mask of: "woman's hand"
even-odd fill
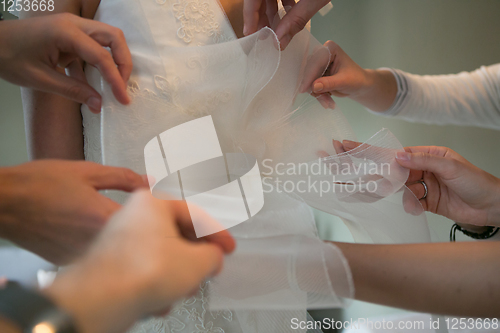
[[[459,223],[480,226],[500,226],[500,179],[473,165],[457,153],[447,147],[422,146],[420,147],[406,147],[404,152],[399,152],[396,158],[397,162],[404,167],[410,169],[410,175],[406,184],[418,199],[424,197],[425,187],[417,181],[423,180],[427,186],[428,190],[427,196],[420,201],[424,209],[433,213],[445,216]]]
[[[165,313],[174,302],[181,298],[194,294],[204,279],[215,275],[221,270],[224,253],[231,253],[235,247],[235,242],[227,230],[197,240],[186,203],[182,201],[167,201],[155,199],[146,189],[134,194],[128,202],[108,223],[86,256],[78,263],[56,278],[54,284],[45,292],[73,316],[83,333],[122,332],[137,320],[148,315]],[[207,214],[205,218],[207,223],[214,223]]]
[[[477,229],[470,226],[500,226],[500,179],[473,165],[460,155],[449,148],[432,146],[419,146],[415,147],[406,147],[404,152],[397,152],[396,161],[402,166],[411,170],[406,185],[420,201],[424,210],[447,217],[460,224],[468,224],[467,229]],[[404,210],[410,213],[420,210],[415,200],[408,200],[404,199]],[[341,143],[347,152],[358,147],[362,143],[345,140]],[[425,188],[421,181],[425,182],[427,189],[427,195],[425,195]]]
[[[331,54],[330,63],[323,77],[317,79],[312,82],[306,82],[301,88],[301,92],[312,92],[315,96],[319,96],[323,94],[329,94],[338,97],[348,97],[375,111],[386,111],[392,104],[396,96],[397,90],[396,80],[390,71],[364,69],[351,59],[337,44],[332,41],[328,41],[323,45],[327,47]],[[319,69],[311,68],[312,73]],[[323,66],[323,64],[318,64],[318,66]]]
[[[283,6],[288,10],[286,14],[281,20],[275,30],[280,43],[281,50],[284,50],[288,45],[293,37],[302,30],[313,16],[331,0],[302,0],[297,3],[293,0],[282,0]],[[249,35],[256,32],[257,30],[267,26],[271,27],[278,12],[278,0],[244,0],[244,8],[243,12],[244,24],[244,35]]]
[[[0,236],[25,248],[56,264],[67,264],[83,253],[107,221],[121,206],[97,191],[111,189],[131,192],[142,187],[147,187],[147,182],[143,177],[128,169],[100,165],[96,163],[44,160],[13,167],[0,169]]]
[[[85,104],[95,113],[100,112],[102,99],[98,92],[87,83],[82,68],[81,61],[98,68],[103,77],[111,86],[116,99],[123,104],[128,104],[130,100],[127,94],[126,85],[132,70],[132,59],[123,34],[119,29],[100,22],[86,19],[70,14],[56,14],[48,16],[32,18],[15,21],[4,21],[0,25],[0,77],[12,83],[42,91],[58,94],[80,103]],[[58,69],[66,69],[67,75],[62,74]],[[110,47],[111,53],[107,51],[104,47]]]

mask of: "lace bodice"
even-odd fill
[[[206,287],[206,282],[201,285],[198,294],[184,301],[171,310],[170,315],[160,318],[150,318],[136,324],[130,329],[129,333],[168,333],[181,332],[204,333],[218,333],[241,332],[238,326],[233,323],[233,312],[228,310],[224,311],[214,311],[210,312],[206,310],[207,298],[205,297]]]
[[[157,74],[146,88],[142,89],[140,80],[133,75],[141,72],[142,61],[137,61],[146,53],[154,51],[151,47],[147,48],[139,39],[140,35],[134,33],[138,23],[145,31],[149,30],[149,42],[161,48],[185,46],[197,46],[214,44],[236,39],[236,36],[218,1],[214,0],[143,0],[139,1],[129,0],[102,0],[94,19],[118,27],[123,30],[134,60],[134,69],[129,86],[129,92],[133,95],[147,95],[152,99],[165,99],[174,104],[176,88],[180,84],[185,84],[179,77],[174,75],[170,78]],[[84,104],[82,110],[84,133],[84,150],[86,160],[102,163],[100,115],[92,114]],[[89,83],[101,92],[100,77],[94,68],[87,68],[86,73]],[[228,99],[228,92],[222,92],[217,96],[213,96],[212,103],[206,107],[214,107],[219,103]],[[193,66],[204,66],[200,60],[193,59]],[[149,17],[138,14],[147,12],[157,14]]]
[[[168,76],[159,74],[149,78],[141,75],[141,66],[145,64],[144,53],[153,52],[154,48],[146,48],[134,30],[138,23],[145,31],[149,30],[150,41],[160,48],[208,45],[232,40],[236,37],[217,0],[102,0],[94,19],[122,28],[134,60],[134,69],[128,88],[129,93],[132,98],[140,96],[154,103],[175,107],[176,103],[176,92],[179,85],[190,84],[176,75]],[[215,333],[240,332],[239,326],[233,323],[233,314],[230,310],[224,311],[206,312],[205,282],[197,295],[179,304],[165,317],[148,319],[136,324],[130,332],[148,332],[169,333],[180,332]],[[101,115],[92,114],[85,105],[82,109],[84,132],[84,150],[86,160],[102,163],[101,130]],[[90,84],[102,93],[99,73],[91,68],[87,68],[86,75]],[[209,103],[204,105],[203,109],[212,108],[229,99],[228,93],[223,91],[218,95],[212,96]],[[152,2],[146,5],[146,12],[159,14],[147,17],[137,14],[143,12],[143,2]],[[203,66],[203,59],[192,59],[192,66]],[[149,122],[149,119],[142,119],[139,109],[137,111],[137,121]],[[175,72],[175,66],[170,66],[171,72]]]

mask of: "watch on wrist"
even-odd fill
[[[5,287],[0,289],[0,315],[19,327],[23,333],[76,333],[78,332],[70,315],[56,306],[51,300],[35,291],[24,288],[16,282],[8,281]]]

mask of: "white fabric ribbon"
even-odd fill
[[[140,173],[146,173],[144,150],[154,137],[185,123],[208,116],[213,120],[222,154],[244,153],[256,159],[263,179],[284,181],[269,191],[263,186],[264,197],[262,209],[245,221],[229,229],[237,241],[237,251],[226,259],[222,274],[208,282],[209,309],[214,310],[235,309],[243,331],[257,331],[262,322],[250,323],[249,318],[266,317],[266,331],[286,332],[289,322],[267,322],[269,313],[274,313],[276,318],[291,318],[307,308],[343,307],[354,292],[349,266],[339,249],[319,239],[310,206],[343,218],[357,241],[378,242],[428,242],[430,237],[425,215],[421,211],[406,213],[404,202],[418,200],[403,186],[409,173],[395,162],[395,153],[403,148],[389,131],[383,130],[352,152],[337,154],[331,140],[355,139],[355,135],[341,112],[325,108],[313,97],[300,91],[322,75],[330,61],[330,53],[305,30],[296,35],[285,51],[280,51],[275,33],[266,28],[255,34],[238,40],[212,45],[185,47],[167,47],[155,49],[157,56],[145,59],[141,53],[133,53],[134,62],[142,64],[132,78],[136,82],[129,88],[134,101],[128,106],[120,105],[104,84],[101,138],[104,164],[129,167]],[[302,191],[299,185],[288,192],[285,183],[298,185],[310,181],[330,185],[328,191],[313,190]],[[294,166],[313,167],[317,162],[322,172],[302,174],[290,171]],[[190,176],[182,177],[182,181],[199,180],[193,171]],[[150,31],[138,29],[137,33],[149,38]],[[198,153],[184,150],[183,154],[196,157]],[[175,139],[168,144],[183,145]]]

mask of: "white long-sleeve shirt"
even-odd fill
[[[373,112],[382,115],[396,117],[411,121],[433,124],[448,124],[474,126],[496,129],[500,129],[500,63],[489,66],[484,66],[472,72],[464,72],[452,75],[421,76],[408,73],[395,69],[389,69],[395,76],[398,86],[398,92],[392,107],[383,112]]]

